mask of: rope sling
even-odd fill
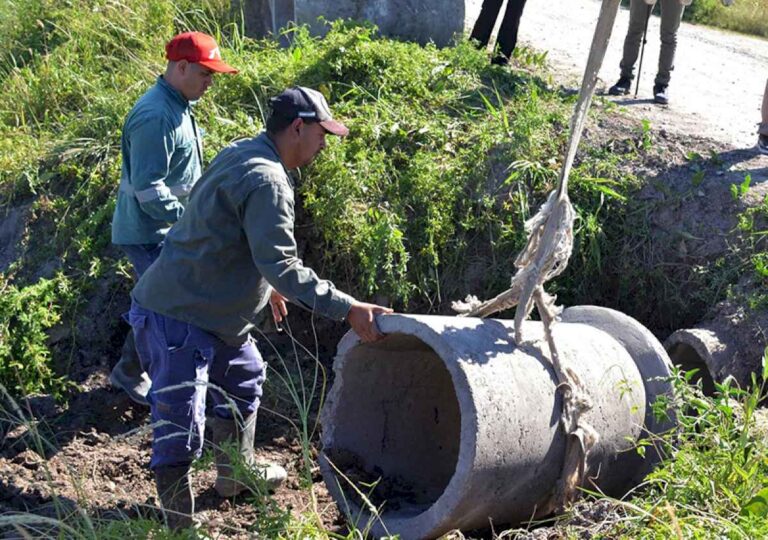
[[[550,360],[557,378],[557,387],[562,393],[562,407],[561,424],[566,434],[566,445],[563,469],[551,499],[537,511],[537,515],[545,515],[554,511],[559,512],[577,497],[579,487],[583,485],[589,453],[599,439],[599,435],[582,417],[592,406],[592,401],[586,388],[576,372],[561,358],[551,331],[563,308],[555,304],[556,298],[545,291],[544,284],[564,271],[573,248],[573,225],[575,213],[568,196],[568,180],[594,91],[618,10],[620,0],[603,0],[592,43],[576,107],[571,120],[571,130],[565,160],[559,178],[557,189],[550,194],[538,213],[524,224],[528,239],[525,247],[515,260],[516,273],[512,278],[510,288],[492,299],[481,303],[475,296],[468,296],[464,302],[453,302],[453,309],[463,316],[484,318],[497,312],[515,307],[515,343],[523,343],[522,326],[535,305],[543,323],[545,337],[550,353]]]

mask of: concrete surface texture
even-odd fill
[[[551,498],[561,470],[566,440],[560,424],[561,401],[540,322],[525,323],[523,344],[513,343],[513,321],[413,315],[390,315],[376,319],[387,337],[375,344],[362,344],[354,333],[347,334],[339,344],[334,383],[321,416],[323,451],[320,462],[325,481],[339,506],[350,514],[372,522],[374,535],[397,534],[405,540],[436,537],[452,529],[472,530],[494,524],[518,523],[531,518]],[[643,436],[648,409],[658,393],[672,391],[668,384],[653,385],[643,379],[646,374],[669,375],[669,361],[661,345],[635,321],[610,310],[591,308],[599,312],[574,314],[574,320],[597,321],[594,325],[577,322],[557,323],[553,332],[561,354],[587,384],[595,405],[584,418],[601,436],[589,458],[587,477],[595,477],[596,485],[610,494],[620,495],[641,479],[654,461],[643,462],[630,448]],[[385,504],[378,518],[365,511],[368,506],[348,483],[361,485],[378,481],[368,500],[375,505]],[[599,327],[607,323],[612,332],[623,333],[626,346]],[[654,423],[647,428],[656,432],[669,426]]]
[[[323,34],[326,27],[320,18],[330,22],[340,18],[361,21],[369,21],[378,26],[383,34],[425,44],[431,42],[441,46],[448,45],[456,34],[461,34],[468,25],[473,23],[479,11],[482,0],[237,0],[248,3],[243,12],[252,14],[249,35],[260,36],[263,29],[262,21],[267,17],[271,18],[269,26],[273,34],[277,35],[280,29],[292,22],[309,25],[316,34]]]

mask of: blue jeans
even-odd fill
[[[152,385],[147,399],[150,405],[153,428],[152,456],[149,468],[188,464],[202,453],[205,422],[206,397],[209,392],[214,402],[213,413],[222,418],[234,418],[236,413],[245,417],[257,411],[262,393],[262,387],[266,377],[266,366],[252,337],[239,347],[229,346],[215,336],[197,327],[157,313],[142,307],[134,300],[127,318],[133,329],[137,349],[143,368],[151,378]]]
[[[160,253],[162,248],[162,243],[157,244],[142,244],[132,245],[120,244],[118,245],[126,255],[136,271],[138,277],[141,277],[150,265],[156,260]]]

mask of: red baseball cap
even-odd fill
[[[234,68],[222,61],[219,48],[214,38],[206,34],[199,32],[186,32],[177,35],[170,40],[166,45],[166,58],[171,61],[175,61],[186,60],[192,63],[198,63],[216,72],[225,73],[238,73],[238,70]]]

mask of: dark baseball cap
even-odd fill
[[[289,119],[301,118],[306,120],[318,122],[325,130],[332,134],[343,137],[349,134],[349,129],[343,124],[333,119],[330,109],[323,95],[317,90],[299,86],[295,86],[286,90],[270,100],[273,112]]]

